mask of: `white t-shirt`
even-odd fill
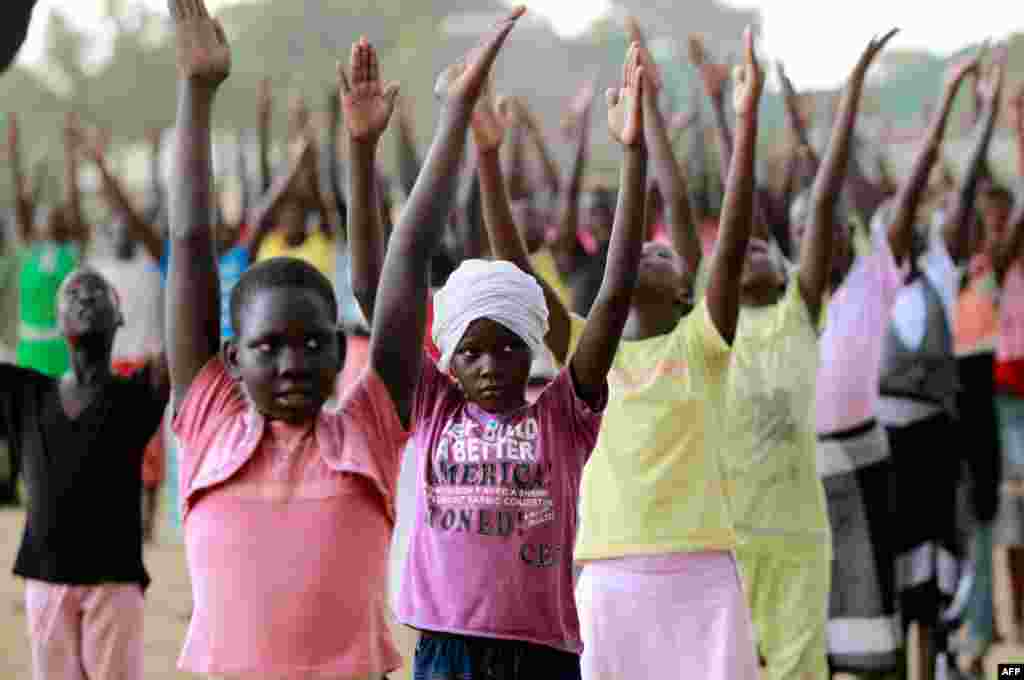
[[[161,352],[163,348],[163,337],[162,290],[160,273],[156,262],[138,246],[133,257],[127,260],[122,260],[111,257],[100,257],[89,262],[115,289],[120,299],[121,308],[125,325],[118,329],[115,339],[112,359],[117,360],[137,360]]]

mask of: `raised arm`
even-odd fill
[[[564,273],[570,272],[573,255],[577,247],[577,235],[579,224],[579,201],[587,160],[589,144],[590,115],[594,94],[593,81],[587,81],[573,100],[568,118],[572,120],[571,127],[575,140],[575,150],[568,182],[560,194],[560,208],[559,229],[553,244],[553,250],[560,269]],[[561,361],[561,356],[552,348],[556,355]]]
[[[154,260],[159,261],[164,253],[164,241],[161,235],[137,208],[129,198],[122,184],[110,168],[106,158],[106,146],[99,138],[88,139],[83,129],[76,124],[69,132],[74,146],[91,162],[96,166],[101,179],[101,193],[111,212],[121,217],[125,222],[133,239],[139,241]]]
[[[203,0],[168,0],[175,25],[178,69],[178,98],[173,170],[170,186],[170,265],[167,288],[167,323],[170,372],[175,403],[180,403],[194,378],[218,351],[220,338],[220,307],[218,273],[214,250],[211,220],[212,211],[211,114],[217,89],[230,73],[231,58],[229,46],[220,23],[209,16]]]
[[[270,167],[269,153],[273,102],[270,78],[264,77],[260,82],[258,94],[258,119],[257,124],[259,167],[259,180],[260,194],[264,194],[269,191],[272,181],[272,175]]]
[[[664,201],[665,217],[675,249],[683,258],[690,273],[695,274],[698,270],[702,257],[701,244],[693,218],[687,187],[672,148],[664,118],[657,105],[658,89],[645,77],[643,116],[643,125],[646,149],[650,157],[654,176]],[[639,53],[646,59],[648,52],[644,50]],[[644,73],[648,72],[647,63],[643,63]]]
[[[81,195],[79,179],[79,164],[77,147],[74,136],[74,131],[78,124],[78,116],[73,112],[68,112],[65,117],[63,133],[64,143],[64,186],[65,196],[64,201],[65,215],[70,233],[86,237],[87,231],[84,225],[81,204]]]
[[[820,162],[818,155],[811,144],[810,139],[800,107],[799,96],[787,74],[783,64],[780,60],[776,65],[782,93],[788,128],[795,138],[799,153],[810,166],[811,174],[817,175]]]
[[[644,213],[647,162],[644,131],[645,116],[643,109],[653,100],[644,98],[644,90],[649,87],[644,66],[651,62],[643,48],[633,42],[626,60],[622,89],[607,91],[609,129],[612,136],[623,148],[624,155],[620,178],[619,199],[614,219],[608,257],[603,279],[578,346],[571,360],[572,373],[581,396],[588,404],[595,405],[605,390],[607,375],[612,365],[629,312],[636,283],[646,227]]]
[[[559,363],[564,364],[568,354],[571,330],[568,311],[548,284],[534,272],[524,241],[515,223],[509,204],[499,157],[499,151],[505,136],[505,131],[511,124],[508,105],[495,107],[489,88],[477,103],[472,119],[472,133],[478,156],[478,171],[483,211],[483,219],[494,256],[511,262],[527,273],[534,276],[542,288],[549,311],[549,329],[545,342]]]
[[[744,266],[753,220],[754,173],[759,101],[763,86],[763,75],[754,53],[752,31],[748,28],[744,35],[744,64],[735,71],[734,100],[737,118],[737,138],[725,188],[719,234],[712,261],[706,296],[711,319],[724,339],[731,344],[735,334],[739,308],[739,284]]]
[[[724,186],[727,181],[733,149],[733,139],[725,109],[725,88],[729,81],[729,70],[726,65],[709,61],[705,48],[700,38],[694,35],[689,37],[689,54],[691,62],[700,74],[706,94],[711,101],[712,111],[719,143],[721,180]]]
[[[560,191],[560,172],[558,164],[550,150],[538,120],[523,100],[519,100],[524,126],[524,130],[539,158],[541,163],[545,185],[551,195],[557,195]]]
[[[474,106],[501,46],[525,8],[517,7],[480,46],[471,52],[464,63],[448,69],[439,79],[436,90],[443,103],[439,126],[422,171],[404,208],[401,219],[390,239],[383,270],[378,303],[373,321],[370,351],[372,365],[389,390],[402,422],[409,425],[414,391],[420,374],[426,311],[430,258],[439,249],[443,226],[450,211],[458,166],[464,147],[466,133]]]
[[[284,174],[278,176],[271,185],[270,189],[256,201],[248,217],[247,223],[249,228],[245,244],[250,253],[257,254],[264,239],[274,228],[274,217],[278,208],[289,193],[293,191],[300,177],[314,161],[315,150],[307,137],[296,142],[297,148],[294,159]]]
[[[327,140],[325,150],[326,158],[324,162],[327,172],[327,182],[336,212],[340,216],[347,215],[347,203],[345,197],[345,190],[342,184],[342,166],[338,144],[342,118],[341,105],[341,100],[337,86],[329,89],[327,99],[328,123]],[[345,238],[338,238],[337,243],[339,248],[345,246]],[[339,237],[348,235],[339,233]]]
[[[955,262],[962,262],[970,256],[971,222],[975,219],[974,210],[978,184],[985,170],[987,156],[994,129],[995,121],[999,110],[1005,64],[1003,55],[985,76],[978,79],[976,90],[981,109],[975,138],[968,157],[968,161],[962,181],[956,194],[955,205],[943,228],[943,234],[949,254]]]
[[[31,243],[34,239],[34,212],[35,208],[25,175],[21,155],[19,126],[16,114],[8,113],[8,153],[14,191],[14,200],[18,234],[22,244]]]
[[[851,73],[835,118],[825,157],[816,175],[811,195],[810,222],[807,235],[803,240],[800,257],[799,283],[803,297],[813,318],[818,318],[821,301],[829,283],[835,228],[846,228],[841,224],[837,225],[835,211],[843,185],[850,156],[851,139],[856,120],[866,75],[875,58],[898,30],[894,29],[879,39],[871,39]]]
[[[393,111],[398,90],[397,83],[384,84],[381,79],[378,58],[372,45],[364,37],[352,46],[349,64],[350,76],[346,76],[344,67],[339,63],[338,72],[341,104],[343,108],[349,148],[349,183],[347,209],[347,220],[350,258],[350,277],[353,294],[367,320],[374,319],[374,306],[384,258],[385,242],[381,220],[381,213],[376,172],[376,155],[379,139],[386,129]]]
[[[405,197],[410,195],[421,170],[421,160],[417,151],[413,115],[407,102],[399,101],[398,133],[395,147],[397,155],[397,167],[400,185]]]
[[[948,75],[942,96],[940,107],[933,117],[914,159],[909,176],[902,184],[897,194],[893,217],[888,229],[888,236],[893,254],[899,262],[910,253],[913,236],[913,228],[918,206],[932,169],[937,159],[954,98],[960,85],[967,74],[976,71],[978,67],[978,56],[954,68]]]
[[[162,129],[158,127],[148,128],[146,135],[148,154],[148,187],[144,217],[145,221],[152,225],[160,224],[162,215],[166,212],[165,194],[161,176],[160,159],[161,146],[163,135]]]

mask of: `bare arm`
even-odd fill
[[[338,76],[349,146],[349,199],[347,203],[350,257],[350,276],[353,293],[366,319],[373,321],[374,308],[384,257],[385,242],[382,225],[376,173],[376,152],[380,137],[386,129],[393,111],[398,89],[397,83],[382,84],[379,65],[375,49],[363,38],[352,46],[349,68],[352,79],[347,78],[344,68],[339,65]]]
[[[269,153],[272,109],[273,103],[271,87],[271,82],[269,78],[262,78],[259,89],[258,112],[258,142],[260,194],[266,194],[270,189],[272,181],[272,176],[270,168]]]
[[[304,139],[298,142],[300,146],[295,159],[286,173],[276,178],[267,192],[257,200],[248,216],[249,231],[247,236],[246,247],[253,256],[258,253],[263,241],[275,225],[273,219],[279,206],[293,189],[300,174],[306,170],[312,161],[314,152],[308,139]]]
[[[552,246],[561,271],[568,274],[571,270],[572,258],[577,246],[577,235],[579,224],[579,202],[588,154],[591,104],[593,100],[593,85],[588,81],[575,99],[571,116],[574,121],[575,143],[575,151],[568,183],[560,195],[560,217],[558,234]]]
[[[777,69],[782,91],[786,114],[787,123],[796,140],[799,152],[810,166],[812,175],[816,175],[820,164],[820,160],[810,141],[800,106],[799,97],[781,62],[777,62]]]
[[[653,98],[644,99],[644,90],[649,87],[644,66],[649,60],[644,49],[634,42],[626,61],[622,90],[608,92],[609,125],[612,136],[625,149],[621,173],[619,199],[614,219],[608,257],[602,282],[578,346],[571,360],[571,367],[581,398],[594,407],[604,391],[608,373],[611,368],[627,320],[637,279],[646,226],[644,216],[646,177],[646,157],[644,129],[645,116],[643,109]]]
[[[664,118],[657,105],[657,91],[652,85],[644,88],[643,124],[646,149],[650,156],[654,175],[664,200],[665,215],[675,249],[682,257],[690,274],[698,271],[702,257],[701,243],[695,225],[689,199],[687,186],[671,146]]]
[[[862,54],[849,79],[841,100],[838,113],[834,120],[831,136],[825,158],[816,176],[811,195],[810,223],[807,238],[803,239],[798,283],[813,320],[818,318],[822,299],[828,285],[832,261],[833,237],[836,227],[835,210],[841,192],[850,155],[850,145],[866,74],[876,56],[896,33],[895,28],[880,39],[872,39]]]
[[[739,311],[739,284],[744,266],[748,242],[751,234],[753,215],[754,173],[759,101],[763,85],[763,75],[755,57],[751,32],[749,27],[744,35],[745,49],[745,64],[737,74],[734,98],[736,102],[737,122],[737,142],[730,166],[723,203],[720,231],[712,261],[706,297],[711,319],[726,342],[733,343]]]
[[[402,190],[406,196],[410,195],[421,170],[421,162],[416,147],[416,139],[413,124],[412,115],[408,110],[408,106],[399,103],[399,121],[398,134],[396,146],[398,175]]]
[[[179,83],[173,173],[170,188],[171,247],[167,302],[168,356],[175,403],[180,403],[194,378],[218,351],[220,316],[219,284],[210,222],[212,211],[210,117],[217,89],[230,72],[230,52],[223,30],[217,21],[210,18],[202,0],[169,0],[176,31]]]
[[[889,241],[894,256],[899,262],[910,253],[917,208],[927,183],[932,168],[937,159],[954,98],[961,83],[967,74],[977,69],[978,63],[976,58],[954,69],[948,78],[944,89],[942,101],[916,154],[910,174],[901,186],[897,194],[895,211],[888,232]]]
[[[390,239],[383,270],[378,305],[374,316],[370,348],[371,364],[389,390],[402,423],[409,426],[414,390],[420,374],[430,259],[440,246],[441,228],[449,214],[459,160],[462,154],[472,111],[500,47],[525,8],[518,6],[466,60],[466,65],[449,68],[439,81],[437,91],[445,101],[438,130],[417,183],[404,208],[401,219]]]
[[[985,170],[986,160],[1000,103],[1004,68],[1004,63],[995,63],[992,71],[978,82],[977,92],[981,107],[979,127],[969,155],[965,173],[956,197],[955,205],[943,228],[943,234],[949,254],[955,262],[961,262],[968,258],[970,251],[971,222],[974,218],[974,209],[978,183]]]
[[[549,330],[544,341],[560,364],[564,364],[568,354],[571,331],[569,313],[551,287],[534,272],[524,241],[514,221],[509,204],[499,157],[499,150],[510,122],[506,107],[495,108],[488,91],[481,98],[473,114],[472,123],[473,138],[478,152],[478,171],[483,211],[483,219],[494,256],[513,263],[526,273],[534,276],[542,288],[549,312]]]
[[[102,184],[102,194],[111,211],[124,219],[133,238],[139,241],[154,260],[159,261],[164,253],[164,241],[161,236],[136,208],[127,195],[121,183],[111,170],[101,146],[87,144],[83,146],[83,151],[98,169]]]
[[[11,112],[8,116],[8,150],[14,190],[15,208],[19,238],[23,244],[30,244],[34,239],[34,205],[28,188],[21,156],[19,127],[16,115]]]
[[[64,164],[65,216],[72,234],[81,235],[86,235],[81,206],[81,194],[79,180],[79,166],[77,149],[74,142],[72,129],[77,125],[77,116],[73,113],[68,113],[65,118],[64,137]]]
[[[552,195],[557,195],[560,190],[560,172],[557,162],[551,153],[537,119],[527,107],[522,105],[523,119],[525,123],[525,131],[541,161],[545,184]]]

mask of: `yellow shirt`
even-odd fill
[[[327,237],[318,227],[308,230],[306,239],[298,246],[293,248],[288,245],[282,230],[276,230],[267,235],[258,252],[256,260],[260,261],[275,257],[290,257],[302,260],[313,266],[333,282],[335,269],[336,253],[334,239]]]
[[[734,549],[736,540],[725,499],[719,455],[723,393],[730,350],[712,322],[704,299],[668,334],[638,341],[622,341],[608,378],[610,394],[597,444],[582,476],[580,523],[574,559],[583,561],[644,554]],[[573,318],[574,326],[582,323],[578,317]]]
[[[550,248],[544,247],[528,257],[535,274],[539,277],[551,288],[567,310],[573,308],[573,298],[571,290],[565,282],[558,269],[557,264]]]
[[[818,352],[815,324],[801,295],[797,276],[792,275],[784,295],[776,304],[758,308],[742,307],[729,364],[725,395],[726,413],[722,457],[727,496],[740,544],[793,557],[814,552],[820,556],[831,556],[830,531],[823,486],[817,474],[814,402]]]

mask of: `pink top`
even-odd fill
[[[407,439],[386,388],[371,369],[349,390],[338,412],[322,410],[315,422],[300,427],[267,420],[250,405],[239,384],[231,380],[217,357],[196,377],[176,416],[173,427],[180,440],[181,497],[184,501],[184,534],[195,609],[178,666],[189,672],[222,675],[289,675],[302,672],[310,677],[357,677],[388,672],[400,667],[401,658],[390,637],[386,606],[386,574],[401,448]]]
[[[874,418],[879,391],[880,365],[884,339],[891,319],[891,312],[898,293],[903,284],[903,273],[894,259],[885,228],[875,228],[872,235],[873,245],[871,253],[858,259],[842,284],[834,293],[826,310],[827,322],[820,341],[820,362],[816,393],[817,430],[819,434],[829,434],[851,429]]]
[[[509,414],[491,415],[466,400],[452,381],[426,360],[414,407],[417,484],[416,514],[399,602],[399,620],[415,628],[476,636],[526,641],[577,653],[582,649],[573,591],[572,551],[576,532],[578,495],[582,469],[595,443],[602,418],[576,395],[569,369],[563,369],[536,401]]]
[[[1004,279],[1000,307],[999,334],[996,358],[996,383],[1000,389],[1024,398],[1024,265],[1019,259],[1008,270]]]
[[[1009,268],[1004,279],[1000,309],[999,339],[997,357],[999,361],[1012,361],[1024,358],[1024,266],[1019,260]]]

